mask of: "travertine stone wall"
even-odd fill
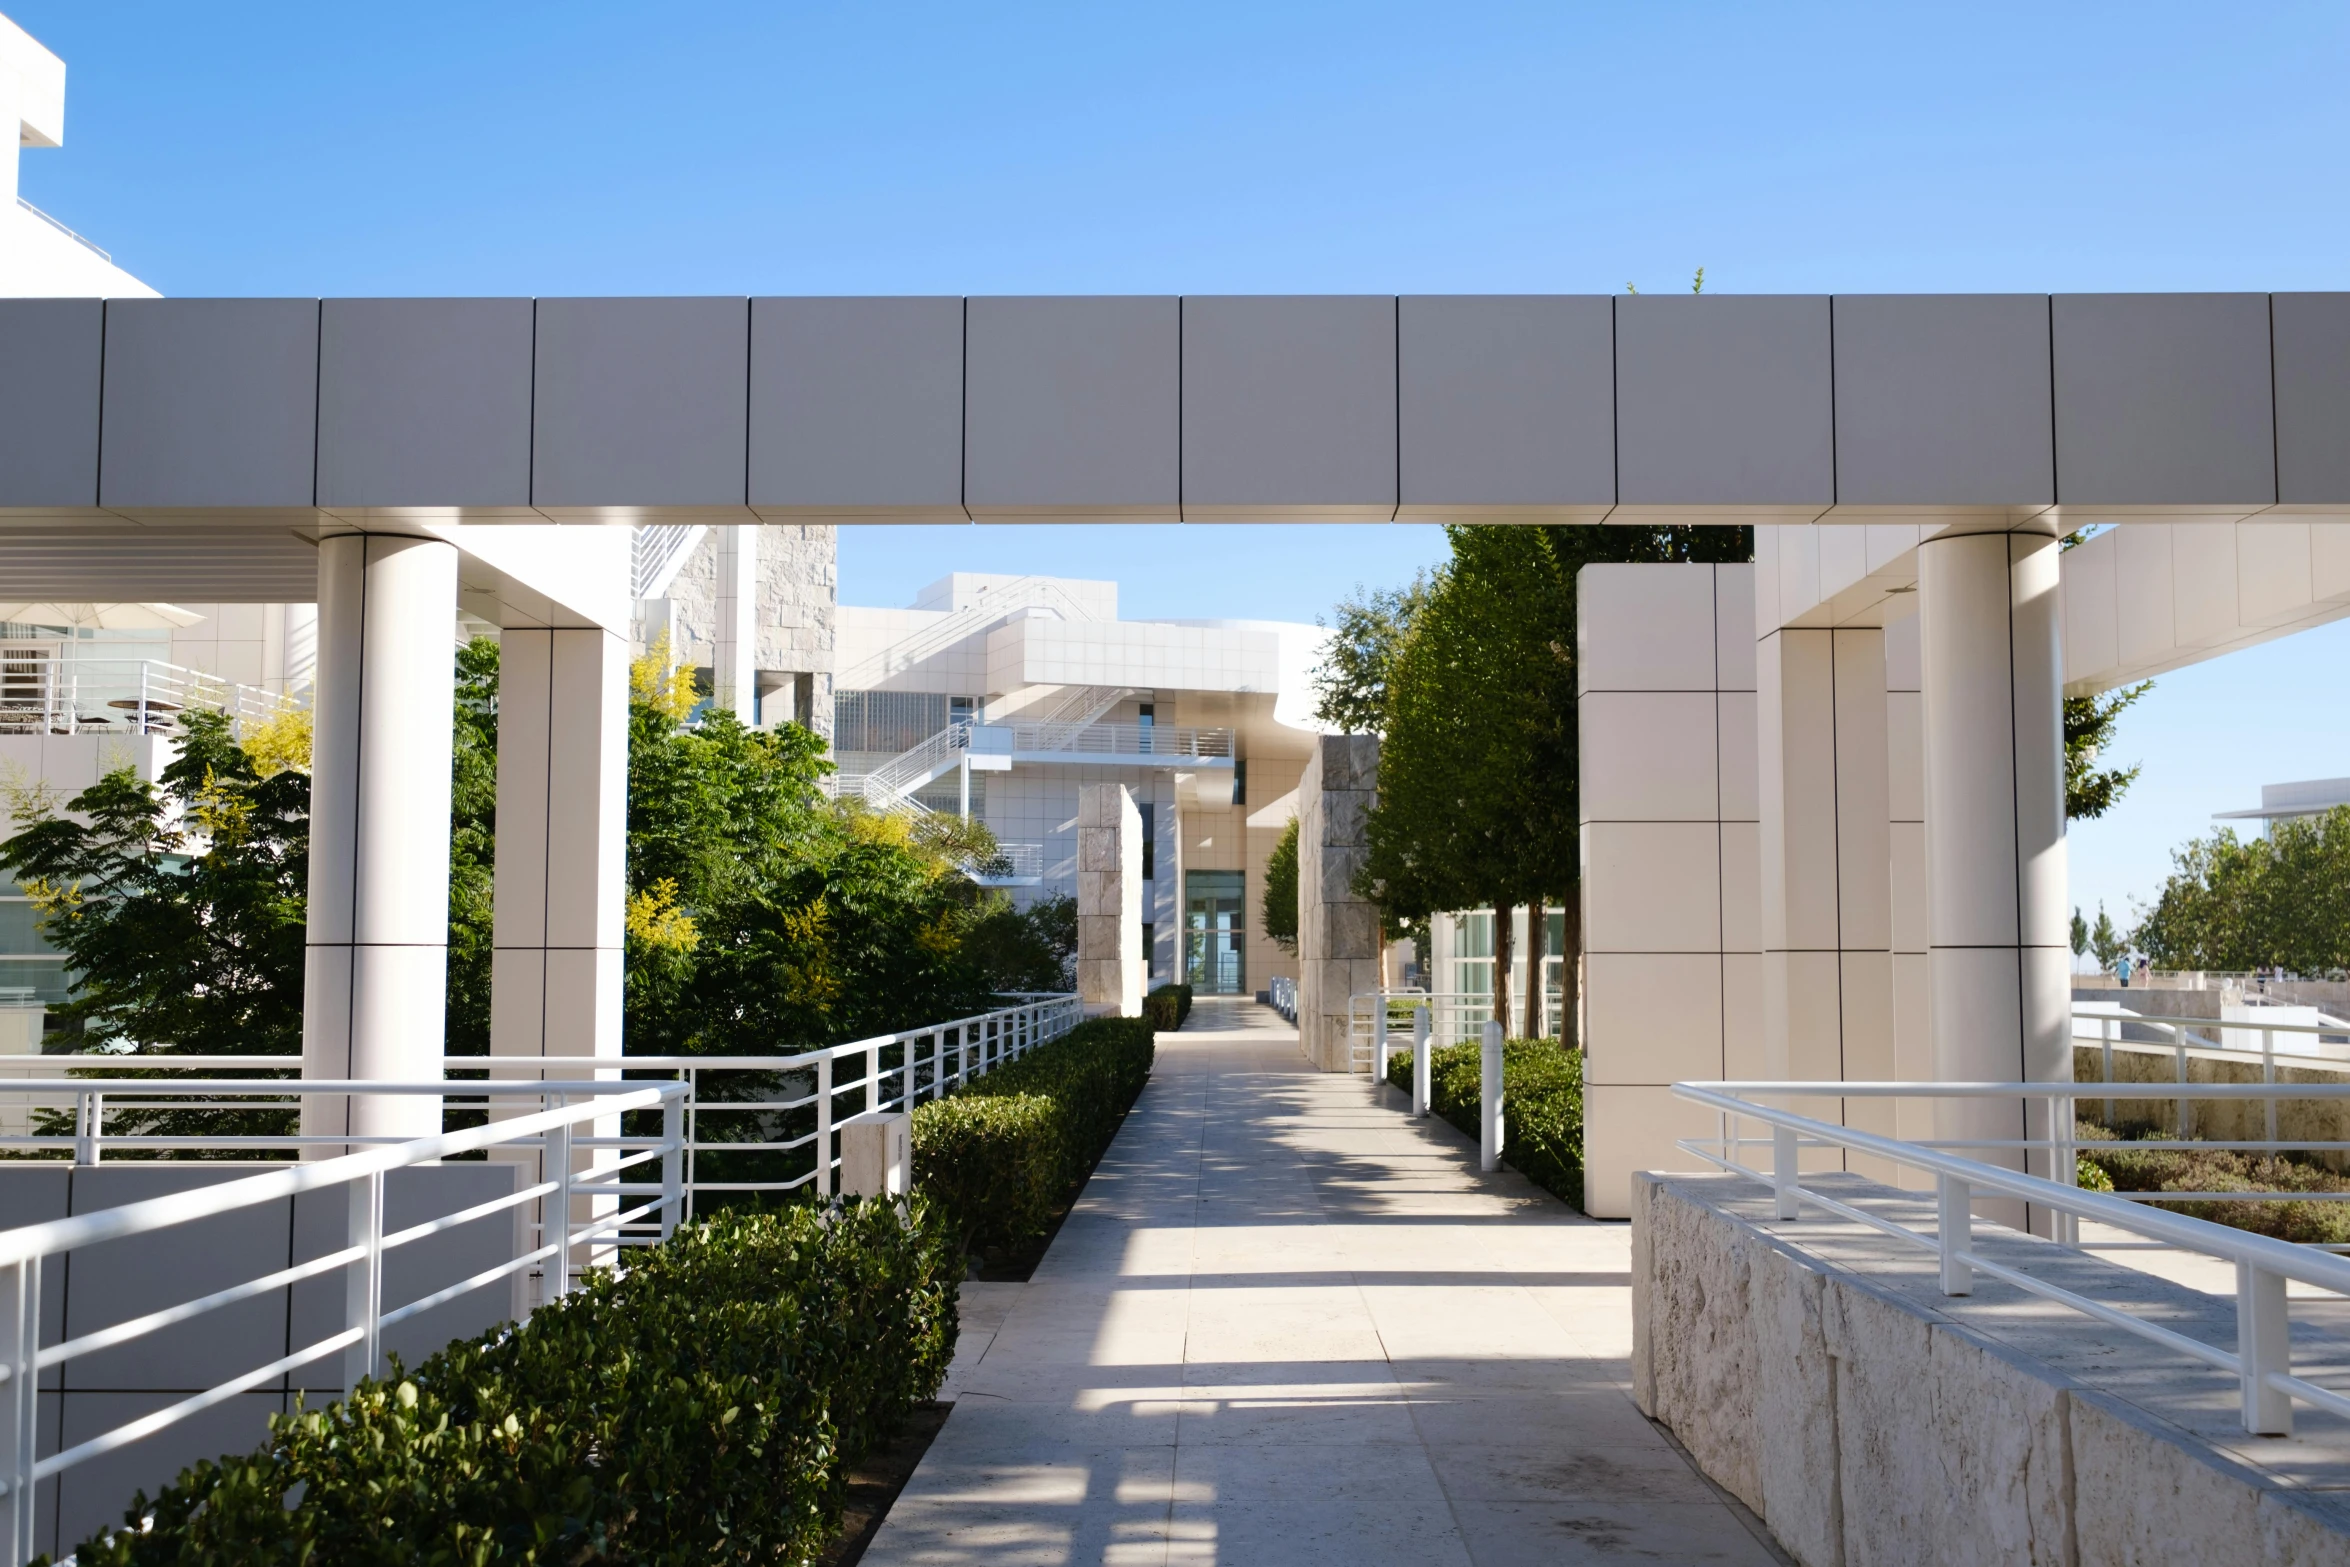
[[[1141,818],[1130,791],[1122,784],[1088,784],[1080,787],[1078,829],[1078,989],[1088,1015],[1140,1016],[1147,965],[1141,938],[1143,900]]]
[[[1377,790],[1379,742],[1376,736],[1335,735],[1318,737],[1298,785],[1299,849],[1299,1032],[1301,1052],[1322,1071],[1349,1069],[1348,1012],[1350,996],[1379,989],[1379,934],[1376,908],[1355,893],[1353,883],[1367,856],[1365,824]]]
[[[835,664],[838,581],[836,531],[832,525],[770,524],[761,528],[758,543],[758,640],[755,666],[759,671],[801,676],[789,709],[794,717],[813,716],[816,732],[830,736],[832,724],[832,674]],[[675,655],[680,663],[699,668],[712,664],[717,622],[718,536],[714,529],[702,539],[669,587]]]
[[[2350,1424],[2300,1408],[2295,1438],[2253,1438],[2237,1429],[2234,1378],[1979,1276],[1972,1297],[1941,1297],[1931,1256],[1859,1226],[1816,1217],[1793,1224],[1772,1222],[1767,1189],[1734,1177],[1639,1174],[1632,1181],[1633,1393],[1642,1410],[1669,1427],[1707,1474],[1757,1512],[1787,1551],[1805,1565],[2025,1563],[2088,1567],[2163,1561],[2333,1562],[2350,1558]],[[2016,1232],[1979,1227],[1976,1249],[2084,1294],[2138,1309],[2208,1342],[2233,1342],[2232,1304]],[[1930,1231],[1930,1202],[1854,1176],[1824,1175],[1838,1196]]]

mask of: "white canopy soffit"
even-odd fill
[[[25,599],[288,600],[315,592],[314,541],[323,533],[626,523],[1330,520],[1822,523],[1925,528],[2350,519],[2350,294],[2000,296],[1371,296],[1087,298],[153,299],[0,301],[0,571]],[[519,580],[463,545],[492,596]],[[609,605],[569,605],[569,611],[608,624]]]

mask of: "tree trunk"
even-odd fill
[[[1494,909],[1494,939],[1492,944],[1494,960],[1491,1017],[1501,1024],[1506,1035],[1509,1022],[1509,977],[1512,958],[1512,905],[1497,903]]]
[[[1538,894],[1528,907],[1528,982],[1523,1010],[1524,1022],[1523,1038],[1542,1038],[1548,1033],[1543,1027],[1544,990],[1543,975],[1547,950],[1546,908]]]
[[[1580,979],[1581,942],[1579,889],[1569,894],[1562,902],[1564,933],[1562,943],[1562,993],[1560,1006],[1559,1033],[1562,1042],[1573,1048],[1581,1048]]]

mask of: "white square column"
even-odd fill
[[[602,629],[508,629],[501,636],[491,1049],[495,1057],[620,1056],[624,949],[628,686],[628,647],[624,639]]]
[[[716,529],[716,592],[712,701],[750,725],[756,713],[758,633],[757,621],[759,525],[727,525]]]
[[[1078,828],[1078,989],[1087,1015],[1141,1016],[1146,967],[1141,938],[1143,882],[1140,813],[1127,787],[1119,784],[1080,785]]]
[[[1674,1081],[1765,1077],[1759,914],[1755,568],[1745,564],[1604,564],[1583,567],[1578,577],[1577,677],[1581,828],[1580,881],[1584,947],[1585,1207],[1596,1218],[1627,1217],[1634,1171],[1689,1169],[1699,1162],[1677,1147],[1678,1139],[1716,1136],[1715,1113],[1673,1097]]]
[[[2045,532],[1953,535],[1927,541],[1919,550],[1929,939],[1929,1011],[1935,1075],[1942,1081],[2069,1081],[2069,941],[2064,807],[2058,543]],[[2046,1116],[2017,1106],[1950,1102],[1936,1121],[1945,1137],[2045,1136]],[[1974,1157],[2019,1164],[1987,1149]],[[2023,1166],[2048,1174],[2044,1155]]]
[[[305,969],[303,1078],[422,1082],[440,1080],[445,1028],[454,681],[452,629],[457,587],[457,550],[439,539],[344,533],[320,541],[317,669]],[[441,1130],[441,1099],[420,1094],[306,1098],[300,1119],[305,1135],[389,1137],[433,1136]]]

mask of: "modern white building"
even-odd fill
[[[2214,812],[2213,820],[2223,822],[2258,821],[2264,835],[2276,822],[2323,815],[2338,807],[2350,804],[2350,778],[2332,778],[2262,785],[2260,808]]]
[[[1119,619],[1115,582],[956,572],[930,585],[906,608],[840,606],[832,726],[842,790],[884,809],[909,805],[984,821],[1005,849],[998,879],[1021,901],[1077,893],[1079,789],[1086,784],[1123,784],[1137,804],[1143,837],[1142,945],[1151,983],[1186,980],[1203,994],[1261,993],[1275,976],[1296,977],[1296,959],[1265,936],[1260,915],[1265,861],[1295,811],[1296,786],[1316,732],[1310,676],[1327,632],[1306,624],[1248,621]]]

